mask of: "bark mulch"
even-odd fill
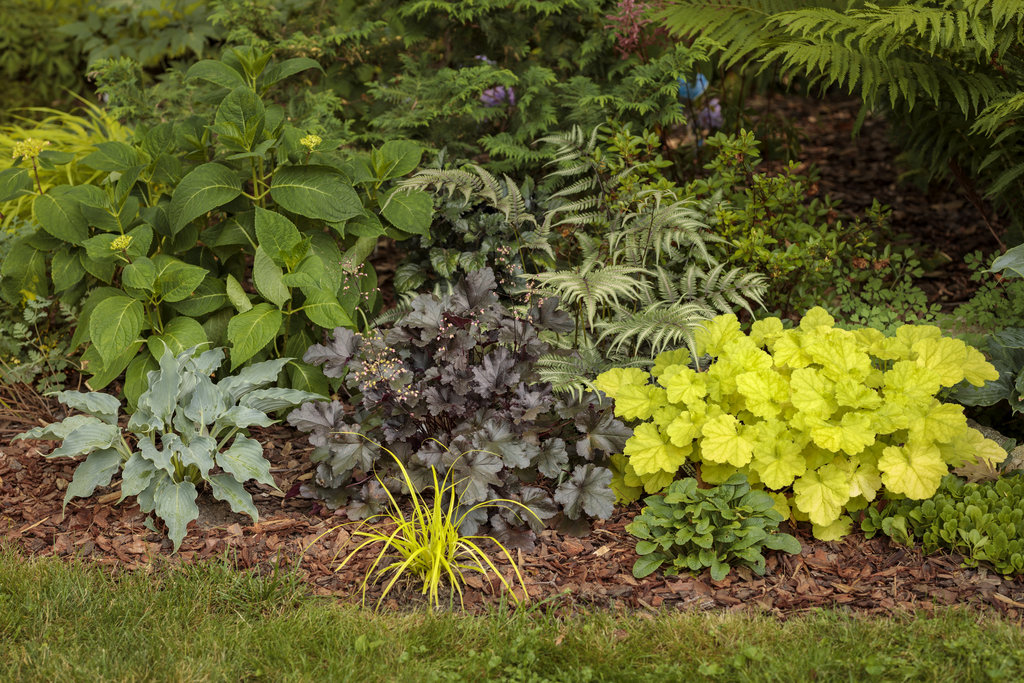
[[[639,508],[618,509],[613,519],[597,523],[591,535],[580,539],[545,530],[532,553],[514,552],[532,601],[544,601],[558,611],[590,606],[615,610],[655,610],[659,608],[753,610],[785,617],[817,607],[842,606],[865,614],[931,610],[938,606],[963,604],[992,609],[1012,619],[1024,618],[1024,581],[1004,579],[983,569],[964,569],[957,555],[923,556],[917,551],[855,534],[838,543],[815,542],[803,528],[795,531],[804,546],[800,555],[771,554],[763,578],[741,568],[717,583],[708,574],[636,579],[631,574],[636,541],[623,529]],[[61,503],[77,462],[71,459],[44,459],[39,453],[44,442],[7,442],[14,431],[28,426],[10,421],[3,425],[4,445],[0,445],[0,544],[35,556],[76,557],[121,569],[151,571],[166,564],[189,563],[226,556],[239,568],[269,571],[276,564],[297,568],[315,594],[335,596],[346,603],[359,601],[361,582],[373,555],[369,552],[339,573],[334,568],[351,547],[351,532],[358,528],[313,502],[282,493],[313,475],[303,436],[284,426],[253,432],[263,444],[280,491],[256,483],[249,486],[261,515],[257,525],[205,494],[200,494],[201,515],[174,556],[168,538],[143,527],[143,516],[133,498],[117,505],[119,482],[97,491],[91,499],[73,499],[62,516]],[[498,578],[471,576],[464,604],[474,611],[499,601]],[[423,602],[412,586],[391,592],[383,606],[396,609]],[[376,603],[380,586],[367,591],[368,604]],[[512,568],[499,564],[507,576]]]

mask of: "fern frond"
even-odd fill
[[[612,265],[602,267],[592,261],[581,269],[538,273],[532,276],[541,289],[556,295],[569,306],[581,306],[586,312],[586,318],[589,326],[593,329],[598,307],[605,307],[621,304],[621,300],[635,300],[642,296],[649,286],[639,275],[648,275],[649,271],[639,268]]]

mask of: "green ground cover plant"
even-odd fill
[[[257,572],[237,569],[229,560],[190,567],[158,567],[151,573],[118,574],[72,562],[26,558],[8,550],[0,553],[0,675],[9,680],[104,679],[192,680],[278,678],[384,681],[396,679],[451,681],[490,679],[549,681],[650,680],[685,677],[693,680],[894,679],[1016,680],[1024,674],[1024,638],[1017,623],[959,608],[878,618],[825,610],[796,615],[784,621],[760,615],[695,612],[659,613],[655,619],[640,615],[542,610],[493,611],[479,616],[422,612],[378,614],[313,598],[302,591],[291,568]]]
[[[935,495],[927,500],[893,500],[880,509],[869,507],[860,525],[868,539],[882,532],[897,542],[910,545],[920,542],[925,553],[932,553],[942,549],[961,553],[965,566],[974,567],[984,562],[1002,575],[1017,576],[1024,574],[1024,477],[1017,471],[990,481],[968,482],[953,475],[946,475]]]
[[[675,479],[661,495],[647,496],[642,512],[625,528],[639,539],[636,550],[639,557],[632,569],[634,576],[641,579],[666,565],[662,570],[666,576],[684,571],[697,572],[709,567],[712,580],[722,581],[734,566],[748,567],[760,576],[766,572],[764,550],[778,550],[798,554],[801,549],[799,541],[792,535],[776,531],[783,516],[774,509],[775,501],[768,493],[752,490],[745,476],[737,473],[718,486],[700,490],[696,478]]]
[[[936,326],[903,325],[890,338],[875,329],[841,330],[823,309],[815,308],[805,314],[797,328],[786,330],[778,317],[755,321],[748,336],[733,315],[722,315],[705,324],[695,335],[699,366],[691,366],[688,353],[660,356],[650,373],[634,368],[611,370],[597,377],[596,386],[614,400],[617,417],[638,422],[623,452],[626,457],[616,481],[620,498],[635,499],[641,486],[650,494],[666,488],[686,462],[698,463],[702,480],[719,484],[738,472],[772,493],[783,516],[810,520],[817,539],[836,539],[848,533],[853,522],[847,513],[865,508],[883,490],[919,500],[932,497],[950,466],[980,458],[997,464],[1007,457],[1004,448],[968,426],[961,406],[937,399],[940,390],[965,380],[977,386],[999,375],[980,352],[961,341],[944,337]]]
[[[115,473],[121,474],[121,499],[135,495],[142,511],[163,521],[176,552],[190,524],[200,514],[196,501],[199,487],[208,486],[216,499],[227,502],[234,512],[246,514],[258,522],[258,512],[243,484],[250,479],[276,487],[261,444],[245,434],[252,425],[267,426],[274,423],[267,413],[294,407],[318,395],[291,389],[266,387],[275,382],[287,358],[250,365],[241,372],[215,383],[210,378],[226,358],[222,348],[206,351],[196,356],[194,347],[176,355],[166,348],[160,359],[158,369],[147,373],[145,391],[138,397],[138,405],[124,432],[117,424],[121,403],[115,396],[98,392],[61,391],[56,395],[63,405],[86,414],[75,414],[62,421],[19,434],[15,439],[58,439],[62,443],[45,457],[73,457],[85,454],[64,494],[64,510],[71,498],[91,496],[97,487],[109,485]]]

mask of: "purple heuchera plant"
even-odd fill
[[[508,86],[497,86],[487,89],[482,92],[480,96],[480,101],[487,107],[497,107],[507,105],[515,105],[516,102],[515,93],[512,87]]]
[[[609,518],[614,503],[608,459],[620,451],[632,431],[613,417],[611,406],[592,394],[579,402],[553,395],[550,385],[536,381],[535,362],[549,347],[538,335],[539,330],[571,332],[574,323],[553,298],[542,300],[524,315],[517,315],[499,303],[493,271],[488,268],[472,272],[446,296],[420,295],[391,327],[363,335],[338,327],[328,343],[310,347],[303,360],[321,366],[328,377],[341,378],[356,407],[349,413],[339,401],[307,403],[289,415],[288,422],[309,434],[317,469],[313,482],[301,494],[321,498],[331,507],[344,507],[350,518],[360,519],[376,512],[388,498],[376,481],[374,471],[397,493],[401,482],[387,471],[389,460],[367,438],[390,448],[400,459],[422,491],[431,484],[430,467],[442,474],[452,467],[464,507],[493,498],[509,498],[530,507],[545,524],[515,510],[483,511],[471,516],[461,531],[475,534],[482,526],[504,543],[530,549],[536,532],[546,524],[581,533],[589,530],[588,518]]]
[[[718,98],[713,98],[709,100],[705,106],[696,112],[696,123],[699,128],[706,129],[715,129],[720,128],[723,124],[722,112],[720,102]]]

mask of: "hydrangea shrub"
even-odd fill
[[[823,308],[810,309],[797,328],[786,330],[778,317],[756,321],[746,335],[733,315],[721,315],[707,322],[695,332],[696,352],[703,357],[695,370],[684,349],[660,354],[650,373],[636,368],[617,368],[599,375],[594,385],[614,399],[616,416],[639,422],[624,449],[616,482],[620,498],[637,497],[641,486],[650,494],[666,488],[686,461],[698,463],[703,481],[718,484],[739,472],[774,495],[781,513],[812,522],[816,537],[830,541],[848,533],[852,521],[847,512],[864,509],[883,489],[915,500],[932,497],[949,468],[978,457],[1000,463],[1007,455],[999,445],[968,426],[961,406],[939,400],[940,392],[964,380],[978,386],[998,375],[980,352],[959,340],[943,337],[937,326],[903,325],[889,338],[875,329],[842,330]]]

